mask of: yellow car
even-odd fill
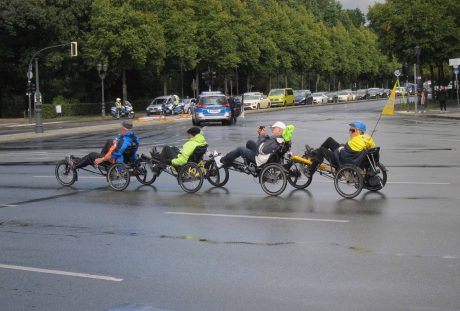
[[[293,90],[290,88],[286,88],[282,89],[274,89],[270,90],[269,97],[268,95],[272,107],[275,106],[289,106],[294,105],[295,98]]]

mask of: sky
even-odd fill
[[[352,9],[359,8],[365,14],[367,14],[368,7],[369,5],[373,5],[376,2],[384,2],[381,0],[339,0],[342,4],[345,9]]]

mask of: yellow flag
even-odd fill
[[[395,84],[392,90],[391,94],[389,98],[385,104],[382,113],[384,115],[390,115],[394,114],[394,108],[396,100],[396,90],[399,80],[395,83]]]

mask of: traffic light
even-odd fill
[[[35,84],[33,83],[28,83],[26,87],[26,94],[29,95],[27,94],[31,94],[35,93],[36,89]]]

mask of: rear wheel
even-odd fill
[[[342,197],[347,198],[353,198],[357,196],[362,191],[363,187],[363,178],[356,167],[350,166],[345,166],[338,170],[334,177],[334,185],[337,191]]]
[[[109,169],[107,174],[107,178],[110,188],[116,191],[121,191],[127,188],[130,182],[130,175],[129,171],[124,164],[120,163],[114,163]]]
[[[273,163],[274,164],[269,164],[265,166],[262,170],[259,178],[261,186],[265,193],[269,195],[276,196],[281,194],[285,189],[287,185],[287,178],[283,168],[281,165]]]
[[[75,182],[77,178],[77,172],[74,170],[72,170],[66,160],[61,160],[56,164],[55,171],[55,175],[60,184],[64,186],[70,186],[75,183]]]
[[[150,163],[149,163],[145,161],[140,161],[142,162],[138,165],[140,166],[136,168],[137,171],[136,178],[141,184],[146,185],[150,185],[156,180],[156,176],[153,172]]]
[[[383,164],[379,163],[377,163],[377,171],[370,174],[370,176],[366,176],[366,178],[365,185],[366,183],[366,188],[371,191],[377,191],[382,189],[385,185],[387,181],[387,174],[386,169]],[[370,180],[370,179],[375,179],[371,181]]]
[[[289,170],[288,179],[287,179],[290,184],[294,187],[298,189],[304,189],[308,187],[311,183],[312,179],[312,176],[308,174],[308,166],[302,163],[293,163]]]
[[[214,160],[211,160],[205,163],[206,174],[205,177],[213,186],[218,187],[223,187],[228,181],[229,177],[229,173],[228,168],[224,167],[218,168]]]
[[[188,163],[181,167],[178,173],[178,182],[180,186],[185,192],[189,193],[193,193],[198,191],[202,187],[203,181],[203,173],[200,167],[195,163]]]

